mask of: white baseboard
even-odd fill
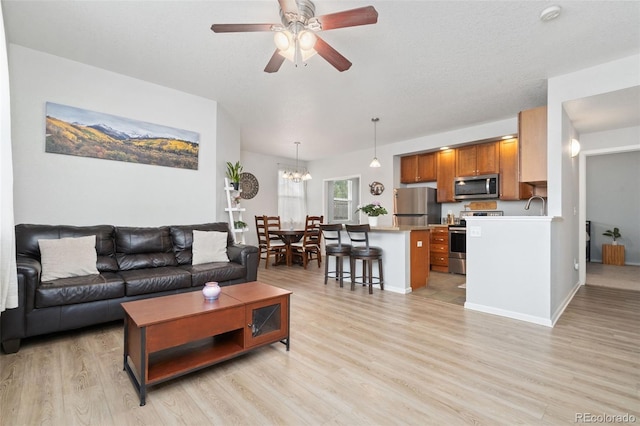
[[[465,301],[464,308],[468,309],[496,315],[510,318],[518,320],[524,321],[548,327],[553,327],[553,322],[548,318],[539,317],[501,309],[493,307],[487,306],[466,302]]]

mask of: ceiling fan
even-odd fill
[[[278,0],[280,7],[281,24],[213,24],[211,30],[216,33],[235,32],[274,32],[274,41],[277,48],[263,71],[270,73],[277,72],[286,58],[297,65],[300,61],[304,62],[317,53],[340,72],[347,70],[351,67],[352,63],[317,35],[318,32],[341,28],[372,24],[377,23],[378,14],[373,6],[368,6],[315,17],[315,6],[311,0]]]

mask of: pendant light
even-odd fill
[[[374,125],[374,157],[371,162],[369,166],[369,167],[374,168],[378,168],[382,166],[377,158],[377,124],[379,120],[380,119],[376,117],[371,119]]]
[[[296,148],[296,165],[294,171],[285,171],[283,175],[284,178],[291,180],[296,183],[312,179],[312,177],[309,172],[305,169],[301,170],[298,166],[298,149],[300,144],[299,140],[295,142]]]

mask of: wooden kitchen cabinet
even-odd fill
[[[431,227],[430,240],[430,258],[431,270],[441,272],[448,272],[448,255],[449,251],[448,232],[448,226],[437,226],[432,228]]]
[[[414,230],[410,232],[410,263],[411,267],[410,272],[410,281],[411,289],[414,290],[426,286],[428,282],[430,258],[430,230]]]
[[[434,151],[433,153],[428,153],[405,156],[401,157],[401,162],[400,179],[401,183],[431,182],[437,180],[437,176],[436,172],[437,168],[437,161],[436,154]]]
[[[519,112],[519,132],[520,154],[520,182],[546,186],[547,180],[547,107],[544,106],[533,109]]]
[[[417,181],[415,179],[417,175],[417,155],[412,155],[408,156],[404,156],[400,158],[400,183],[414,183]]]
[[[500,169],[500,200],[516,200],[527,199],[533,195],[534,187],[529,184],[520,182],[519,175],[519,142],[517,138],[499,141]]]
[[[456,172],[456,150],[452,149],[441,151],[437,152],[437,201],[441,203],[444,202],[455,202],[454,195],[454,180]]]
[[[461,147],[456,149],[456,176],[474,176],[499,173],[499,164],[500,160],[499,151],[499,146],[498,142],[485,143]]]

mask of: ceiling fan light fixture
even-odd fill
[[[304,30],[298,34],[299,47],[303,51],[307,51],[313,49],[317,40],[316,35],[312,31]]]
[[[277,48],[281,51],[285,51],[290,48],[292,44],[291,42],[292,38],[291,33],[287,30],[284,30],[275,32],[274,37],[274,42]]]

